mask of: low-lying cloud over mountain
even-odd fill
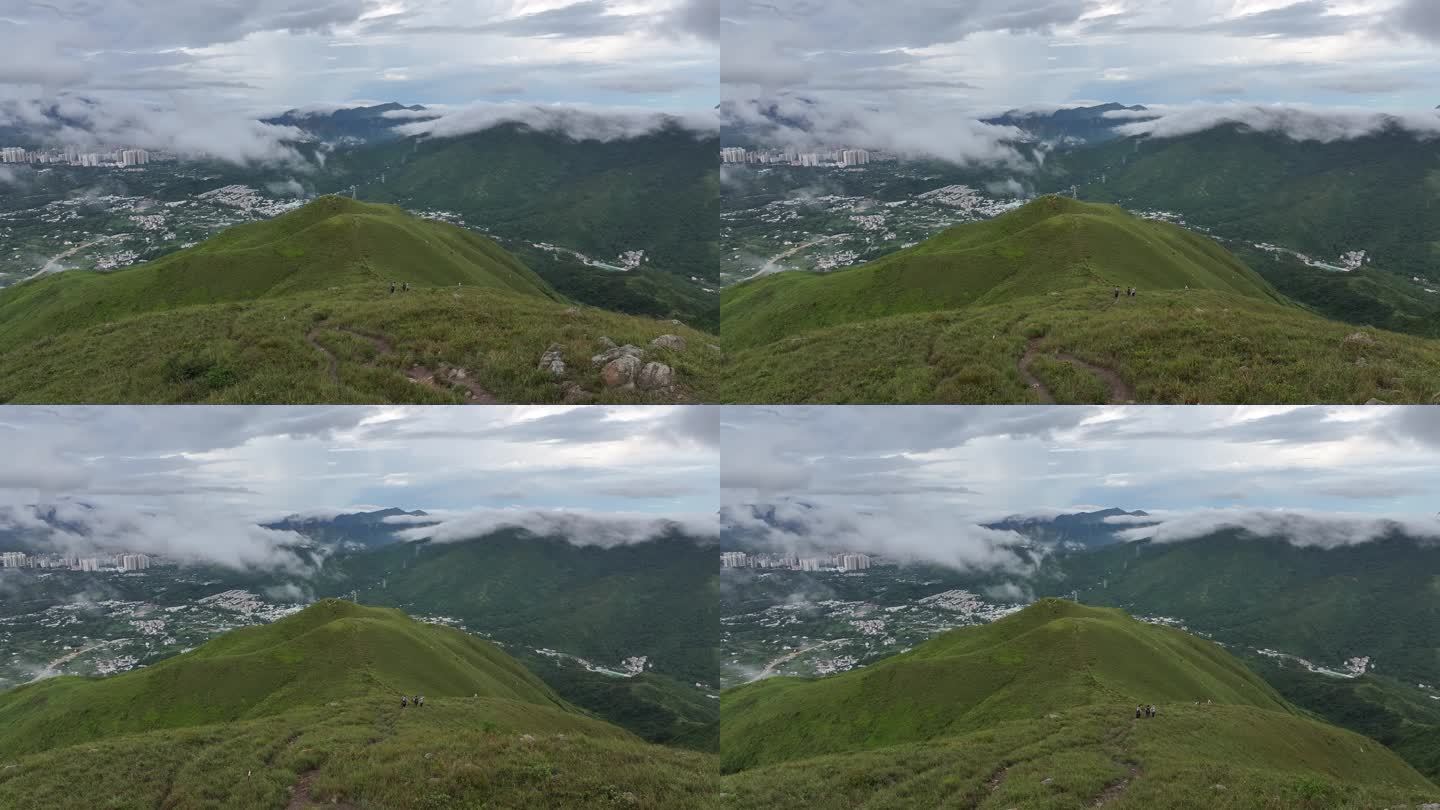
[[[1415,112],[1435,107],[1434,88],[1440,80],[1440,12],[1430,0],[1282,0],[1269,3],[1228,0],[1149,0],[1140,3],[1091,0],[976,0],[960,3],[909,0],[887,3],[736,0],[725,5],[721,26],[722,100],[733,106],[736,122],[754,121],[753,110],[793,112],[799,102],[816,140],[927,155],[960,162],[1008,160],[1006,133],[977,127],[975,119],[1019,105],[1037,109],[1082,106],[1115,99],[1176,108],[1168,120],[1134,132],[1176,133],[1241,119],[1257,128],[1307,138],[1352,137],[1375,126],[1354,108],[1391,112],[1411,132],[1432,133],[1433,121]],[[811,139],[782,127],[772,131],[777,145],[802,145]]]
[[[719,532],[715,514],[683,514],[667,515],[579,510],[490,509],[472,511],[451,516],[441,516],[439,524],[397,529],[396,535],[407,542],[425,541],[444,543],[471,540],[505,529],[520,529],[540,537],[558,537],[578,546],[614,547],[679,536],[700,540],[716,538]],[[408,516],[386,517],[385,522],[401,527],[427,520]]]
[[[644,109],[600,108],[575,105],[548,105],[514,102],[480,103],[438,110],[426,110],[427,115],[439,113],[438,117],[401,125],[397,128],[403,135],[414,136],[453,137],[481,131],[503,124],[516,123],[539,131],[560,133],[576,140],[596,140],[604,142],[634,138],[672,127],[686,129],[701,135],[713,136],[718,131],[718,121],[713,111],[707,110],[685,114],[673,114]],[[404,119],[418,117],[414,111],[399,110],[384,114],[389,118]]]
[[[188,504],[161,511],[114,503],[95,505],[64,499],[37,504],[0,504],[0,546],[23,537],[27,546],[38,551],[76,555],[111,554],[120,552],[158,555],[181,564],[210,564],[239,569],[279,570],[305,575],[312,567],[294,550],[306,541],[295,532],[266,529],[236,514],[226,514]]]
[[[1025,571],[1025,563],[1053,539],[1095,543],[1150,538],[1162,542],[1195,538],[1229,528],[1285,537],[1295,544],[1327,547],[1376,539],[1396,528],[1418,538],[1440,533],[1440,520],[1414,516],[1434,515],[1433,493],[1440,491],[1440,408],[1279,407],[1100,408],[878,407],[726,408],[722,420],[722,533],[727,544],[787,550],[868,550],[898,558],[928,561],[967,570]],[[1057,514],[1098,511],[1096,503],[1144,510],[1151,514],[1108,518],[1117,531],[1079,537],[1074,531],[1038,533],[1033,543],[999,525],[1016,514],[1051,521]]]
[[[1259,538],[1280,539],[1300,547],[1334,548],[1370,542],[1396,536],[1404,536],[1418,541],[1440,542],[1440,515],[1385,515],[1307,510],[1296,510],[1227,508],[1152,515],[1144,521],[1159,521],[1157,525],[1141,526],[1121,530],[1118,536],[1127,541],[1149,540],[1160,544],[1196,540],[1222,532],[1239,531]],[[1142,521],[1138,519],[1118,516],[1106,519],[1107,523],[1122,524]]]
[[[238,163],[277,162],[305,164],[293,145],[311,139],[300,128],[266,124],[241,112],[190,99],[180,99],[170,103],[156,103],[121,97],[88,97],[64,93],[49,97],[0,97],[0,126],[28,133],[28,141],[44,144],[66,144],[88,149],[128,146],[175,153],[188,158],[213,158]]]
[[[745,547],[798,554],[851,551],[879,554],[893,561],[934,563],[964,571],[1025,573],[1033,569],[1031,558],[1017,552],[1029,542],[1014,531],[1000,531],[979,526],[977,521],[941,510],[862,508],[831,502],[812,504],[783,499],[761,504],[729,504],[721,510],[721,533],[737,540],[743,538]]]
[[[772,97],[729,100],[722,105],[723,126],[744,130],[766,145],[804,150],[843,144],[879,149],[910,157],[939,158],[962,164],[1003,164],[1022,170],[1032,165],[1014,146],[1031,138],[1017,128],[983,123],[975,113],[949,107],[936,108],[931,104],[870,106],[841,97],[818,103],[786,94]]]
[[[433,512],[441,522],[435,540],[498,525],[584,531],[595,544],[625,543],[660,531],[668,519],[693,533],[715,532],[718,413],[708,409],[680,407],[496,407],[480,409],[409,407],[119,407],[54,409],[13,406],[0,413],[0,455],[27,462],[0,469],[0,552],[9,541],[60,551],[136,551],[160,554],[188,564],[207,562],[239,568],[294,568],[297,557],[287,548],[307,542],[296,533],[260,528],[290,514],[330,520],[340,513],[373,510],[359,505],[401,503]],[[62,519],[35,522],[48,509]]]
[[[1144,135],[1163,138],[1183,136],[1225,125],[1236,125],[1251,131],[1284,135],[1292,140],[1328,142],[1360,138],[1391,130],[1404,131],[1425,139],[1440,137],[1440,112],[1430,109],[1405,112],[1390,112],[1360,108],[1335,108],[1296,104],[1252,104],[1228,102],[1219,104],[1165,105],[1147,105],[1145,112],[1115,111],[1106,113],[1104,117],[1121,120],[1142,117],[1149,119],[1121,125],[1116,130],[1127,136]]]

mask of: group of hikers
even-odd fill
[[[389,290],[391,294],[396,293],[397,285],[395,281],[391,281]],[[409,291],[409,286],[408,282],[402,282],[401,287],[402,291]]]
[[[1152,718],[1157,716],[1157,711],[1154,705],[1145,705],[1143,706],[1137,705],[1135,712],[1135,719],[1146,718]]]
[[[423,706],[424,702],[424,695],[418,695],[411,697],[402,695],[401,702],[402,709],[412,704],[417,707]]]
[[[1129,287],[1123,291],[1127,297],[1135,297],[1137,292],[1136,287]],[[1114,289],[1114,300],[1118,301],[1118,299],[1122,293],[1122,288],[1116,286]]]

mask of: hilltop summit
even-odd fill
[[[1024,610],[988,625],[957,629],[871,666],[820,679],[771,678],[729,690],[722,697],[722,770],[730,773],[725,788],[748,806],[763,806],[783,796],[804,795],[813,805],[928,808],[952,803],[979,807],[1187,807],[1219,797],[1236,807],[1286,806],[1371,807],[1436,800],[1440,790],[1378,743],[1309,718],[1218,646],[1178,630],[1140,622],[1115,609],[1091,607],[1060,599],[1042,599]],[[1136,716],[1140,705],[1157,707],[1156,717]]]

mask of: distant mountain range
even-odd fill
[[[1149,120],[1155,116],[1141,116],[1118,118],[1105,117],[1107,113],[1122,111],[1131,112],[1144,112],[1148,109],[1142,105],[1128,106],[1112,102],[1100,105],[1058,109],[1051,112],[1012,110],[994,118],[982,119],[985,123],[1019,128],[1037,139],[1046,141],[1057,140],[1071,145],[1100,143],[1120,136],[1114,131],[1117,126],[1139,120]]]
[[[1116,532],[1139,525],[1154,525],[1141,522],[1111,523],[1106,519],[1118,517],[1149,517],[1143,510],[1127,511],[1115,507],[1092,512],[1083,512],[1042,517],[1036,516],[1012,516],[996,522],[984,524],[987,528],[1014,531],[1033,540],[1046,543],[1057,544],[1068,549],[1094,548],[1120,542]]]
[[[538,793],[576,807],[611,807],[613,795],[633,795],[643,807],[706,806],[714,791],[707,756],[645,744],[621,729],[587,715],[563,700],[518,662],[491,644],[449,628],[417,623],[399,612],[326,599],[273,624],[229,632],[187,653],[132,672],[101,679],[57,677],[0,693],[0,756],[11,762],[0,782],[0,805],[40,808],[74,807],[77,775],[98,769],[106,774],[104,791],[126,806],[308,806],[314,803],[417,807],[415,796],[437,796],[471,805],[526,806]],[[424,706],[401,707],[401,697],[424,695]],[[537,767],[544,773],[532,780],[514,775]]]
[[[401,541],[395,534],[398,529],[437,524],[438,520],[411,522],[401,525],[385,522],[388,517],[429,517],[423,510],[407,511],[392,507],[386,509],[322,517],[293,515],[279,521],[263,524],[265,528],[283,531],[293,531],[317,543],[336,546],[343,550],[367,550]]]
[[[1181,807],[1231,795],[1264,796],[1278,806],[1376,807],[1435,800],[1440,789],[1383,746],[1305,715],[1223,649],[1184,632],[1137,621],[1119,611],[1047,599],[992,624],[951,631],[908,651],[860,669],[814,680],[778,676],[729,690],[723,695],[721,764],[725,790],[746,806],[768,806],[800,794],[816,805],[927,808],[953,803],[963,806],[1080,806]],[[1136,718],[1136,704],[1157,705],[1157,717]]]
[[[296,127],[321,140],[355,143],[366,143],[402,137],[394,130],[398,125],[437,118],[438,114],[411,115],[403,117],[386,117],[386,113],[399,112],[424,113],[427,109],[421,105],[402,105],[396,101],[384,104],[319,111],[292,109],[278,116],[262,119],[262,123]]]

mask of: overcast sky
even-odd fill
[[[722,420],[722,502],[728,507],[801,502],[814,508],[785,512],[819,534],[879,550],[908,551],[959,564],[1003,564],[1004,539],[974,526],[1013,513],[1054,513],[1116,507],[1156,512],[1173,525],[1163,539],[1186,539],[1219,525],[1266,526],[1289,532],[1277,509],[1306,516],[1297,542],[1360,542],[1384,532],[1375,518],[1401,521],[1415,531],[1440,536],[1440,409],[1425,407],[933,407],[726,408]],[[1322,541],[1315,526],[1339,523],[1342,529]]]
[[[87,94],[222,99],[235,107],[261,112],[318,103],[369,100],[457,104],[483,99],[579,102],[688,109],[713,106],[716,75],[718,14],[713,0],[227,0],[58,0],[22,2],[0,8],[0,83],[46,95],[63,90]]]
[[[722,95],[743,115],[752,99],[818,120],[826,139],[969,160],[1005,157],[995,142],[1003,133],[974,131],[974,117],[1007,109],[1110,102],[1192,108],[1188,120],[1252,119],[1274,106],[1336,111],[1353,120],[1357,112],[1379,110],[1411,114],[1435,109],[1440,97],[1440,4],[1430,0],[914,0],[878,3],[861,0],[724,0],[722,7]],[[1428,114],[1421,122],[1427,131],[1440,130],[1440,122]],[[1301,130],[1315,132],[1314,122],[1302,121]]]
[[[0,5],[0,126],[35,125],[43,112],[60,112],[80,130],[60,133],[64,142],[133,145],[242,160],[287,158],[275,141],[292,133],[258,130],[252,119],[292,108],[315,109],[394,101],[451,110],[492,107],[530,120],[534,106],[622,112],[658,111],[689,116],[712,109],[718,100],[718,0],[175,0],[49,0],[42,2],[19,1]]]
[[[253,522],[296,512],[329,512],[394,507],[433,511],[472,528],[497,525],[494,509],[547,514],[560,510],[627,527],[627,539],[638,539],[657,518],[713,524],[717,504],[718,412],[704,407],[489,407],[483,408],[170,406],[148,407],[40,408],[16,406],[0,412],[0,457],[26,461],[0,469],[0,524],[22,521],[30,504],[91,504],[95,512],[67,511],[132,548],[242,565],[272,565],[277,538],[253,531]]]

